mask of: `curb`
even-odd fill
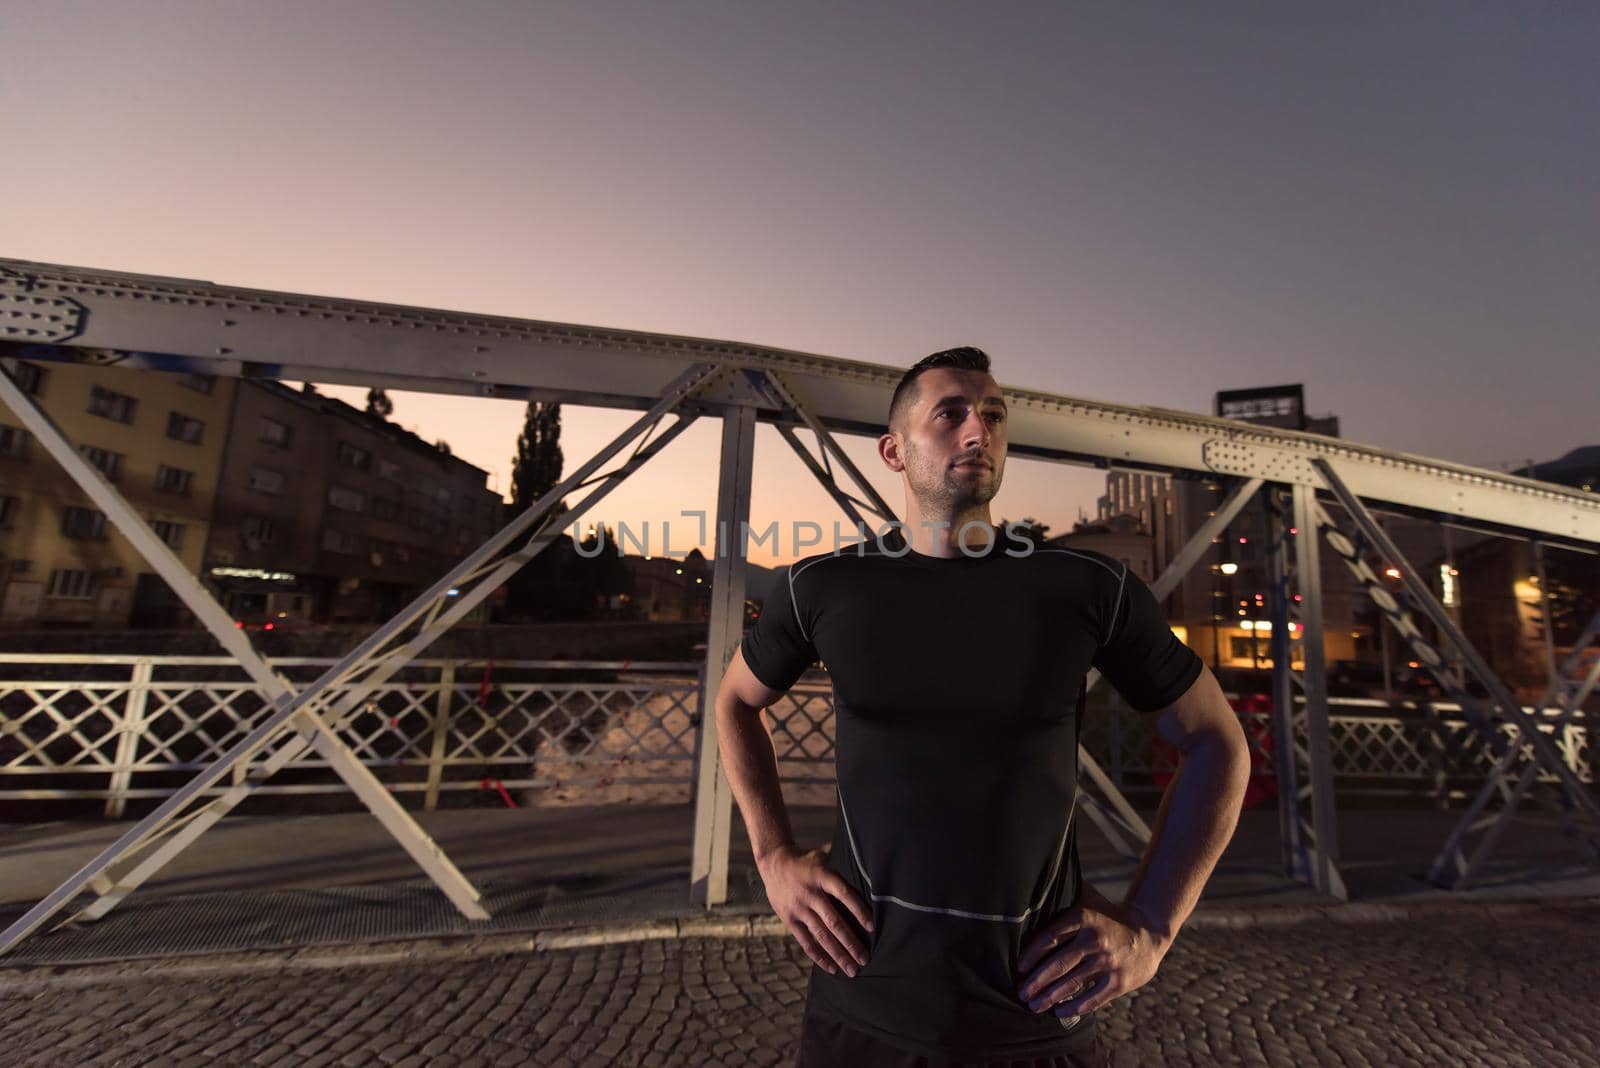
[[[260,950],[177,958],[150,958],[126,961],[0,966],[0,996],[117,983],[212,978],[282,971],[385,967],[503,957],[646,941],[703,938],[760,938],[788,936],[780,918],[767,915],[674,919],[555,929],[527,933],[419,939],[400,942],[325,945],[289,950]],[[1475,902],[1436,901],[1412,904],[1374,903],[1280,906],[1257,909],[1196,909],[1182,930],[1277,928],[1319,921],[1349,924],[1387,923],[1451,913],[1486,918],[1538,911],[1578,911],[1600,907],[1600,897],[1532,898]]]

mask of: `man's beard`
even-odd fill
[[[914,480],[912,486],[913,493],[925,511],[947,511],[954,515],[989,503],[997,494],[1000,480],[998,467],[984,471],[976,480],[970,480],[953,467],[945,466],[931,485],[918,486]],[[916,470],[921,467],[919,454],[908,445],[906,452],[909,469]]]

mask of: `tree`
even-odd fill
[[[441,439],[435,443],[436,450],[444,455],[448,456],[453,455],[453,450],[447,441]]]
[[[385,390],[376,387],[369,389],[366,399],[366,412],[386,421],[391,416],[394,410],[393,402],[388,396]]]
[[[541,619],[585,618],[588,598],[583,589],[591,584],[593,573],[575,551],[569,539],[561,535],[508,581],[506,611],[513,617]],[[520,513],[542,498],[560,482],[564,460],[560,446],[560,405],[529,401],[522,430],[517,440],[511,477],[514,511]],[[545,530],[558,531],[567,508],[564,502],[557,502],[546,519]]]
[[[539,499],[560,481],[564,460],[560,444],[560,404],[529,401],[522,431],[517,440],[512,473],[512,496],[514,504],[525,509]]]
[[[1037,548],[1044,545],[1049,527],[1032,517],[1026,517],[1020,521],[1016,521],[1008,539],[1009,543],[1014,546],[1018,538],[1027,540]],[[1007,537],[1006,532],[1011,521],[1002,519],[995,525],[1002,531],[1002,537]]]

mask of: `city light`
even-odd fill
[[[1401,573],[1398,568],[1390,567],[1385,569],[1384,573],[1387,577],[1394,578],[1401,578]]]
[[[1220,572],[1225,575],[1232,575],[1236,573],[1238,569],[1237,563],[1231,562],[1225,562],[1219,565]]]

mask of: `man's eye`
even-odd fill
[[[990,419],[995,422],[1002,422],[1006,419],[1004,413],[992,412],[988,414]]]
[[[954,410],[950,409],[945,409],[936,413],[936,418],[941,418],[955,414]]]

